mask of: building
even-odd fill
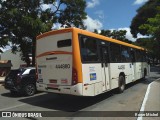
[[[0,60],[0,77],[3,77],[7,75],[11,69],[12,65],[10,60]]]
[[[13,54],[11,50],[8,50],[3,53],[1,53],[0,57],[0,61],[10,61],[11,66],[12,64],[11,69],[17,69],[23,66],[23,67],[26,66],[25,60],[24,62],[21,58],[21,52],[16,52],[14,55],[14,52]],[[7,63],[3,63],[2,62],[0,67],[2,66],[6,66],[4,65],[2,65],[2,64],[6,64]]]

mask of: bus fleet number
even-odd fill
[[[59,64],[55,66],[57,67],[55,68],[60,69],[69,69],[70,68],[70,64]]]

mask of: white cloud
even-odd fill
[[[1,2],[7,1],[5,0],[1,0]],[[1,3],[0,5],[0,9],[2,7]]]
[[[99,0],[92,0],[89,2],[87,2],[87,8],[92,8],[96,6],[97,5],[99,5]]]
[[[95,14],[98,15],[98,16],[100,19],[104,19],[105,18],[105,14],[104,14],[103,10],[98,10],[100,11],[96,11]]]
[[[7,46],[3,48],[1,46],[0,49],[4,52],[11,49],[11,47],[9,46]]]
[[[4,47],[0,47],[0,49],[4,52],[11,49],[12,43],[10,42],[8,42],[8,45]]]
[[[135,39],[142,38],[147,38],[151,36],[142,35],[139,33],[137,34],[137,38],[134,38],[131,33],[130,30],[130,28],[125,27],[123,28],[118,28],[118,30],[126,30],[127,31],[126,36],[127,39],[133,41],[133,42],[137,40]],[[114,30],[113,28],[112,30]]]
[[[63,24],[57,23],[53,23],[53,25],[51,29],[53,30],[60,29],[62,25]]]
[[[139,33],[137,34],[137,38],[150,38],[152,36],[143,35]]]
[[[126,36],[127,39],[132,41],[136,41],[136,38],[133,37],[130,31],[130,28],[124,27],[125,28],[120,28],[117,30],[126,30],[127,31]]]
[[[137,5],[145,3],[146,2],[150,0],[136,0],[134,3],[134,5]]]
[[[87,19],[86,19],[83,21],[85,26],[87,26],[87,30],[90,31],[92,31],[93,33],[94,29],[100,30],[98,29],[100,29],[104,26],[103,25],[98,19],[93,19],[89,16],[87,14]]]
[[[58,6],[58,2],[54,2],[53,4],[42,4],[41,7],[42,10],[45,11],[46,9],[51,9],[52,11],[55,11],[57,9],[55,6]],[[54,5],[53,5],[54,4]]]
[[[48,9],[52,8],[52,6],[54,5],[50,4],[42,4],[41,7],[44,12],[47,8]]]

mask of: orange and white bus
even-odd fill
[[[38,36],[36,42],[36,56],[37,78],[37,89],[41,91],[51,92],[55,93],[64,94],[68,94],[80,96],[94,96],[116,88],[121,92],[123,92],[125,88],[125,85],[139,79],[144,77],[149,74],[149,65],[146,61],[146,52],[144,48],[140,47],[117,40],[80,29],[76,28],[68,28],[47,32]]]

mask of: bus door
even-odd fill
[[[131,57],[132,61],[131,65],[132,71],[132,77],[133,75],[132,81],[135,81],[136,79],[136,73],[135,75],[136,71],[136,67],[135,56],[135,51],[131,49]]]
[[[104,83],[104,87],[103,90],[109,90],[110,88],[110,83],[109,79],[110,81],[109,77],[110,79],[109,74],[109,66],[108,62],[109,64],[109,59],[108,46],[100,46],[100,50],[101,54],[100,53],[101,57],[101,67],[102,71],[101,69],[102,73],[102,78]]]

